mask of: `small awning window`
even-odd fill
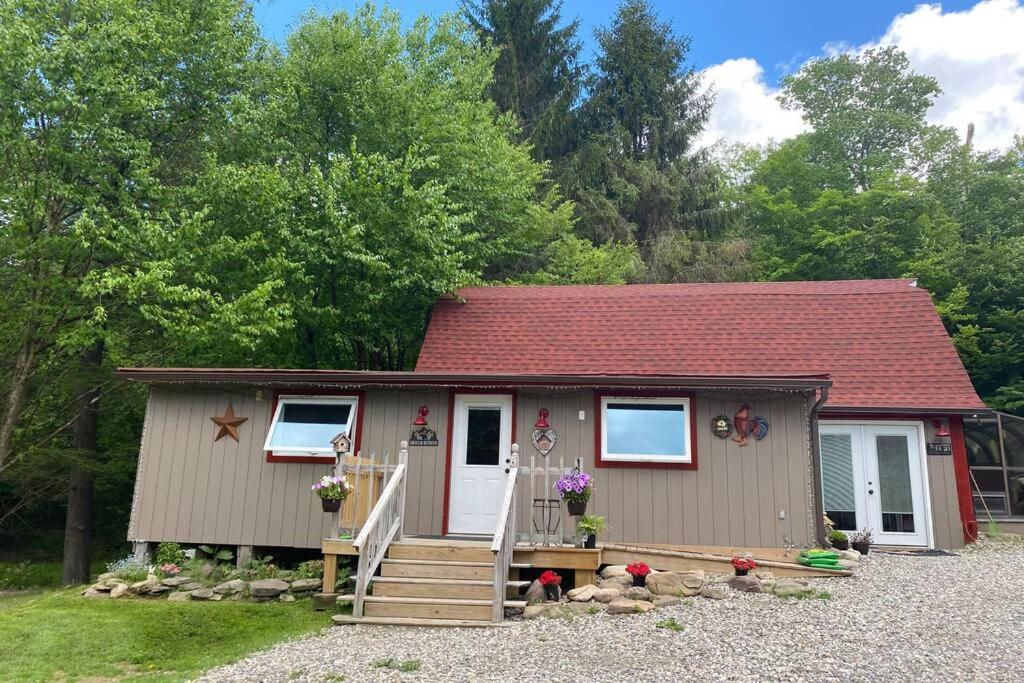
[[[644,463],[688,463],[692,462],[690,442],[690,400],[686,398],[603,397],[601,401],[601,461],[614,461]]]
[[[280,396],[265,444],[265,450],[277,454],[334,457],[331,440],[341,432],[347,433],[351,442],[355,444],[354,424],[358,400],[354,397],[317,396],[313,397]]]

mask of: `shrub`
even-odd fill
[[[323,560],[309,560],[299,564],[294,573],[295,577],[300,579],[307,578],[323,578],[324,564]]]
[[[178,543],[170,542],[163,542],[158,545],[153,560],[155,565],[159,566],[164,565],[175,565],[179,567],[187,562],[188,558],[185,552]]]
[[[834,529],[828,532],[828,539],[831,541],[838,541],[840,542],[848,540],[848,536],[844,532]]]
[[[273,556],[266,556],[259,558],[251,558],[242,572],[247,580],[258,580],[274,578],[279,574],[279,567],[272,562]]]
[[[134,556],[128,556],[119,560],[107,564],[107,571],[124,580],[131,582],[142,581],[148,577],[149,571],[148,565],[143,564],[137,560]]]

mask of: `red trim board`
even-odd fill
[[[975,515],[969,468],[967,457],[962,416],[950,416],[949,420],[950,436],[960,515],[965,543],[976,541],[978,537],[978,525]]]
[[[357,399],[357,409],[355,419],[355,440],[352,447],[354,453],[359,453],[361,449],[362,431],[365,408],[365,391],[359,390],[333,390],[326,388],[315,389],[306,387],[293,389],[279,389],[274,391],[271,408],[266,429],[268,431],[276,413],[280,396],[324,396],[353,398]],[[276,455],[270,450],[265,452],[267,462],[293,463],[304,464],[332,464],[335,456],[308,456]]]
[[[595,467],[608,468],[665,469],[697,470],[698,466],[696,410],[696,397],[694,392],[679,392],[651,390],[632,390],[628,392],[619,391],[615,392],[594,391],[594,427]],[[602,459],[601,435],[602,417],[601,403],[603,397],[636,398],[648,397],[653,398],[685,398],[689,399],[690,418],[689,445],[691,452],[691,461],[686,463],[646,462],[606,461]]]

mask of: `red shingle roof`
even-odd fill
[[[835,382],[827,405],[832,408],[984,409],[928,295],[911,280],[863,280],[853,281],[601,286],[491,287],[466,288],[457,293],[466,303],[444,298],[436,304],[416,368],[417,372],[631,375],[748,376],[831,374]]]

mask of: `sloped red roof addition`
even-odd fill
[[[984,409],[926,291],[916,287],[913,280],[864,280],[854,281],[601,286],[479,287],[460,290],[457,299],[437,301],[415,371],[420,372],[595,375],[769,376],[829,373],[834,381],[828,408],[861,408],[970,410]]]

